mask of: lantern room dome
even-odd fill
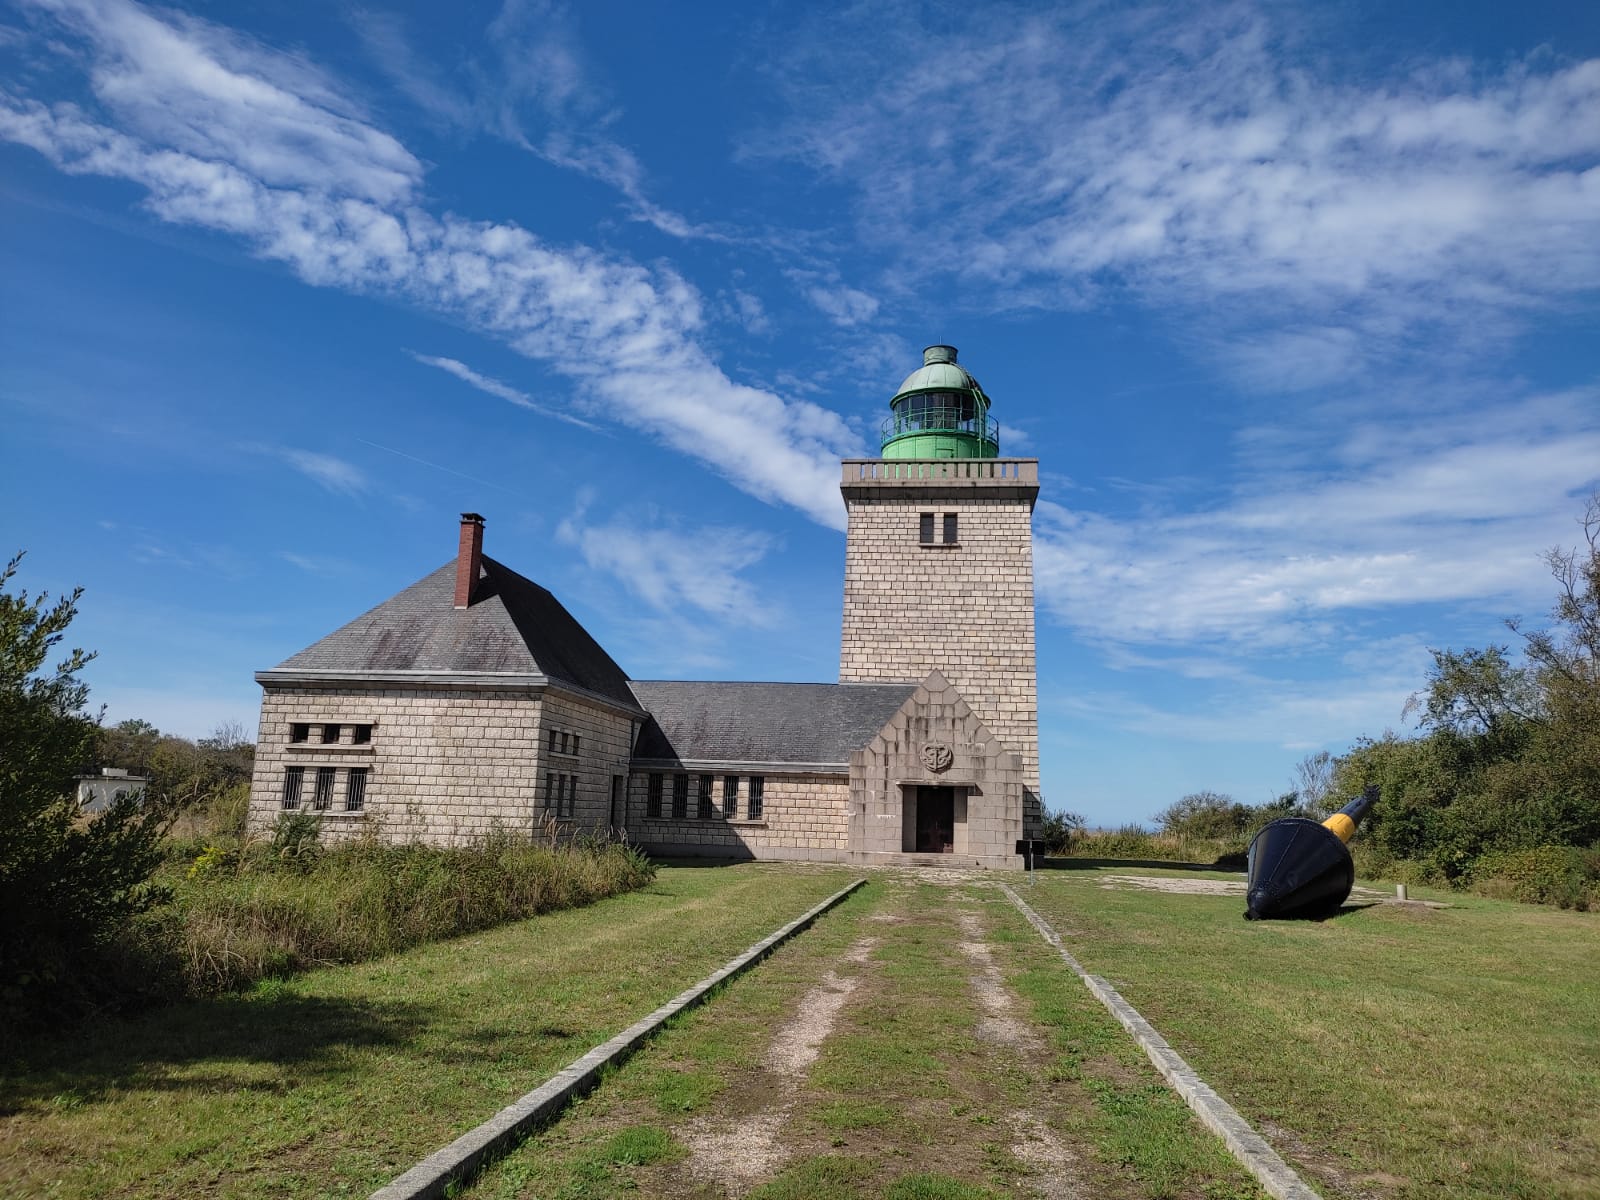
[[[943,343],[924,348],[923,365],[908,375],[890,402],[891,414],[882,425],[881,452],[884,458],[993,458],[998,456],[998,425],[989,418],[990,399],[974,377],[957,363],[957,348]]]
[[[909,374],[897,390],[897,396],[912,392],[934,390],[981,389],[975,378],[957,363],[957,348],[946,345],[934,345],[923,350],[924,365]]]

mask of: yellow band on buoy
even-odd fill
[[[1333,832],[1343,842],[1348,843],[1356,829],[1356,823],[1349,816],[1341,811],[1330,816],[1322,822],[1323,826]]]

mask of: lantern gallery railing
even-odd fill
[[[962,407],[914,408],[897,412],[885,419],[881,427],[881,444],[886,445],[897,438],[922,433],[961,433],[971,435],[998,446],[998,422],[973,413],[970,405]]]
[[[1038,479],[1038,459],[847,459],[842,462],[842,483],[870,480],[992,479],[1036,484]]]

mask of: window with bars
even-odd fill
[[[697,814],[698,819],[710,819],[714,816],[713,800],[714,776],[710,774],[700,774],[698,783]]]
[[[650,818],[660,818],[662,814],[662,806],[664,787],[664,778],[661,772],[651,772],[647,780],[647,797],[646,816]]]
[[[305,768],[298,766],[291,766],[286,768],[280,807],[287,810],[293,810],[300,808]]]
[[[358,812],[363,810],[368,776],[368,768],[351,768],[348,773],[345,800],[345,812]]]
[[[672,817],[676,819],[686,819],[687,813],[688,776],[684,774],[676,774],[673,780]]]
[[[325,811],[331,807],[336,773],[336,768],[330,767],[318,767],[314,785],[313,808],[319,811]]]
[[[750,776],[747,806],[748,818],[752,820],[761,819],[763,815],[764,795],[764,776]]]
[[[722,814],[725,818],[736,818],[737,814],[739,786],[739,775],[726,775],[723,782],[723,791]]]

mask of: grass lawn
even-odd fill
[[[745,1194],[752,1200],[988,1200],[1005,1196],[1068,1195],[1120,1200],[1255,1200],[1262,1194],[1163,1083],[1126,1036],[993,887],[936,884],[880,873],[871,883],[757,970],[730,985],[715,1002],[682,1017],[562,1120],[486,1171],[464,1200],[596,1200],[612,1196],[706,1198]],[[815,1057],[794,1067],[795,1046],[805,1043]]]
[[[555,913],[360,965],[316,971],[286,982],[267,981],[248,994],[178,1005],[134,1017],[83,1026],[61,1041],[33,1046],[17,1061],[0,1064],[0,1195],[61,1197],[282,1196],[363,1196],[821,899],[853,877],[844,870],[753,866],[663,869],[650,887],[581,909]]]
[[[1600,1195],[1600,916],[1419,889],[1412,894],[1449,903],[1443,910],[1385,905],[1354,909],[1323,923],[1243,921],[1243,897],[1164,893],[1107,886],[1107,874],[1164,875],[1194,879],[1242,878],[1213,872],[1070,868],[1047,871],[1023,896],[1055,925],[1073,953],[1090,971],[1104,976],[1229,1100],[1329,1197],[1572,1199]]]

